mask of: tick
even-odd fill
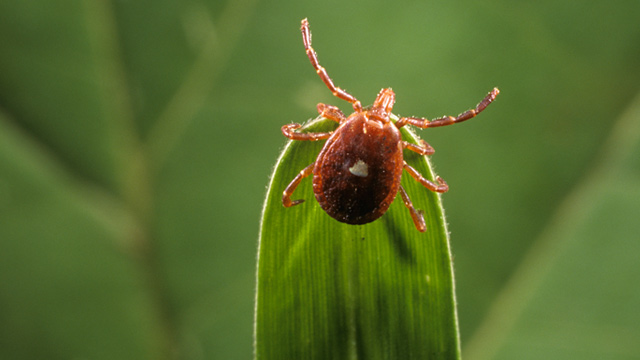
[[[384,214],[399,193],[409,212],[418,231],[425,232],[426,226],[422,212],[416,210],[401,183],[401,178],[404,171],[431,191],[442,193],[448,191],[448,184],[438,176],[435,183],[425,178],[416,170],[404,161],[403,150],[407,149],[422,155],[433,155],[434,149],[422,139],[419,145],[403,141],[399,129],[408,124],[423,128],[429,128],[449,125],[469,120],[484,110],[498,96],[499,90],[495,87],[475,108],[464,112],[456,117],[446,116],[431,120],[413,117],[402,117],[394,123],[389,119],[395,100],[395,95],[391,88],[382,89],[371,107],[363,108],[360,101],[333,83],[326,70],[319,64],[317,55],[311,45],[311,35],[307,18],[301,21],[301,32],[306,53],[318,75],[335,96],[352,104],[354,112],[347,117],[335,106],[319,103],[316,108],[321,116],[339,123],[338,128],[332,132],[314,133],[299,133],[294,131],[302,126],[294,123],[282,127],[283,135],[292,140],[327,140],[315,161],[300,172],[284,190],[282,200],[284,206],[289,207],[300,204],[305,200],[290,200],[293,192],[303,179],[313,174],[313,191],[320,206],[328,215],[341,222],[349,224],[364,224],[374,221]]]

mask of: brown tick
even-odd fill
[[[299,133],[294,131],[302,126],[294,123],[282,127],[283,134],[291,140],[327,140],[315,162],[303,169],[291,182],[284,191],[282,201],[285,208],[300,204],[305,200],[291,201],[290,197],[303,178],[313,174],[313,191],[318,202],[324,211],[338,221],[350,224],[364,224],[374,221],[384,214],[398,193],[409,210],[416,227],[422,233],[427,229],[422,213],[415,209],[406,191],[400,184],[403,170],[431,191],[442,193],[448,191],[448,186],[444,180],[437,176],[437,184],[425,178],[403,160],[403,149],[408,149],[422,155],[433,155],[434,149],[422,139],[419,146],[402,140],[399,129],[408,124],[423,128],[446,126],[471,119],[484,110],[500,92],[496,87],[474,108],[455,117],[446,116],[432,120],[412,117],[402,117],[394,123],[389,119],[395,100],[395,95],[391,88],[382,89],[371,107],[365,109],[356,98],[334,84],[327,72],[319,63],[315,52],[311,45],[311,36],[307,19],[301,21],[301,30],[306,53],[316,71],[333,95],[352,104],[354,111],[348,118],[337,107],[320,103],[317,107],[320,116],[340,123],[336,131],[323,133]]]

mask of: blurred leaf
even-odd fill
[[[136,229],[135,221],[127,209],[102,190],[70,176],[63,166],[12,124],[11,118],[0,112],[0,263],[0,358],[15,359],[68,359],[71,353],[98,359],[127,358],[150,359],[162,358],[159,343],[161,336],[154,299],[146,292],[144,276],[125,255],[128,244],[123,242]]]
[[[343,224],[331,218],[320,208],[313,195],[310,178],[304,179],[294,196],[308,201],[291,208],[284,208],[281,203],[282,191],[299,171],[314,161],[324,142],[292,141],[285,148],[274,171],[266,199],[261,230],[259,254],[256,326],[256,354],[258,359],[355,359],[458,359],[459,345],[448,237],[439,195],[427,190],[406,174],[402,182],[417,209],[425,209],[426,233],[417,232],[407,209],[398,196],[384,216],[370,224],[359,226]],[[433,176],[426,158],[405,150],[405,158],[429,179]],[[336,128],[335,121],[317,120],[304,127],[309,132],[329,131]],[[402,136],[415,144],[418,138],[403,127]]]
[[[465,356],[470,359],[636,359],[640,357],[640,313],[637,308],[640,301],[640,287],[636,286],[640,273],[640,266],[627,266],[637,262],[640,251],[640,223],[637,218],[640,213],[640,95],[618,122],[603,149],[599,164],[565,200],[554,216],[554,221],[538,240],[493,306],[492,310],[465,350]]]
[[[192,121],[201,113],[216,75],[222,72],[252,13],[254,0],[229,2],[215,15],[201,1],[149,1],[121,2],[105,0],[52,2],[51,1],[0,2],[0,359],[164,359],[230,352],[241,357],[251,356],[251,312],[252,266],[239,267],[237,272],[220,271],[215,257],[216,229],[202,230],[216,214],[209,209],[197,210],[193,203],[212,197],[210,177],[197,191],[198,197],[185,206],[186,187],[177,167],[191,162],[172,159]],[[245,314],[223,324],[226,330],[244,329],[234,341],[205,334],[220,326],[217,305],[227,302],[246,307]],[[254,242],[248,241],[248,262],[252,264]],[[219,289],[227,290],[223,299],[216,297]],[[215,33],[215,25],[224,26],[223,34]],[[194,232],[181,231],[184,223]],[[188,23],[190,40],[184,39]],[[223,274],[222,281],[210,274]],[[187,221],[180,215],[190,213]]]

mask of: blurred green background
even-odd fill
[[[322,101],[350,110],[346,102],[333,98],[308,63],[299,32],[300,19],[308,16],[319,58],[336,83],[369,105],[382,87],[392,87],[398,96],[394,112],[407,116],[454,115],[474,106],[494,85],[501,89],[500,97],[479,117],[461,125],[418,132],[437,150],[431,161],[452,190],[443,196],[452,241],[464,359],[628,359],[640,357],[640,265],[640,85],[640,4],[637,0],[607,1],[395,1],[153,1],[99,0],[71,1],[1,1],[0,7],[0,359],[251,359],[256,255],[260,214],[269,176],[284,141],[280,126],[316,117],[315,104]]]

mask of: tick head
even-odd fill
[[[381,90],[368,113],[374,117],[378,118],[383,117],[379,120],[387,121],[389,120],[389,116],[395,102],[395,94],[391,88],[387,88]]]

